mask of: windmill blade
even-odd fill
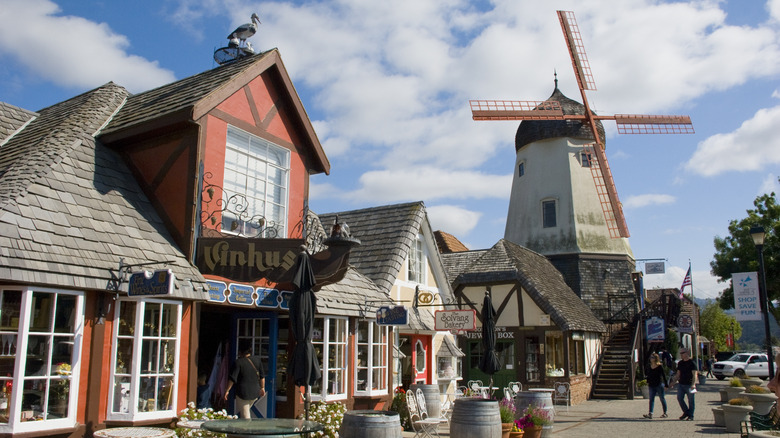
[[[617,114],[613,117],[616,122],[619,133],[624,134],[693,134],[694,130],[689,116],[671,115],[639,115]]]
[[[578,84],[581,90],[597,90],[589,64],[582,39],[573,11],[557,11],[557,12],[569,51]]]
[[[556,101],[522,101],[500,100],[469,100],[470,104],[473,120],[563,120],[564,116],[560,103]]]
[[[591,172],[607,226],[612,238],[622,237],[627,238],[630,236],[621,204],[618,197],[616,188],[606,156],[602,145],[590,143],[584,146],[585,151],[591,159]],[[594,166],[592,161],[596,161]]]

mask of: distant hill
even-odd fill
[[[744,321],[740,322],[742,329],[742,336],[737,339],[737,344],[747,345],[752,344],[756,346],[760,346],[763,344],[765,337],[765,330],[763,320],[757,321]],[[780,338],[780,327],[774,318],[770,316],[770,332],[772,337]],[[702,309],[711,302],[716,301],[713,299],[695,298],[695,302]],[[733,316],[735,312],[734,308],[725,311],[726,314]]]

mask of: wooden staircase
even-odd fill
[[[634,324],[626,324],[623,328],[616,332],[605,345],[602,355],[601,364],[595,377],[592,392],[592,399],[629,399],[629,394],[633,396],[632,380],[629,375],[634,329]]]

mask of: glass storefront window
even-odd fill
[[[447,356],[438,356],[438,378],[443,379],[459,379],[462,375],[462,361],[460,358]]]
[[[314,323],[314,329],[312,342],[322,369],[323,378],[311,387],[313,400],[330,400],[346,398],[346,367],[347,335],[348,323],[346,318],[327,317],[316,317]]]
[[[563,337],[561,332],[547,332],[545,339],[545,356],[546,362],[545,366],[546,372],[546,376],[555,377],[562,377],[565,375],[564,366],[564,354]]]
[[[157,418],[173,414],[176,400],[176,371],[178,367],[178,347],[180,340],[181,303],[152,300],[140,301],[125,299],[117,302],[114,333],[115,338],[113,356],[113,373],[109,412],[109,419],[116,420]]]
[[[359,321],[357,329],[356,362],[356,395],[366,395],[374,393],[386,393],[387,389],[388,368],[387,349],[387,343],[388,331],[387,327],[379,326],[373,321]]]
[[[585,374],[585,365],[584,340],[581,335],[578,337],[572,334],[572,337],[569,341],[569,371],[570,375],[579,374]]]

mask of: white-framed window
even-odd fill
[[[44,288],[20,287],[0,288],[0,404],[0,433],[17,433],[58,428],[73,427],[76,423],[76,411],[79,404],[78,395],[80,360],[84,326],[84,293]]]
[[[140,300],[130,299],[119,299],[116,305],[112,359],[112,383],[109,396],[108,420],[141,420],[176,416],[177,374],[179,363],[179,352],[182,306],[180,302],[151,299]]]
[[[544,228],[552,228],[557,226],[556,208],[557,206],[555,200],[542,200],[542,219]]]
[[[425,372],[427,359],[426,355],[426,351],[423,344],[421,340],[417,340],[415,344],[415,370],[417,374],[421,374],[421,373]]]
[[[369,395],[386,394],[387,390],[389,366],[388,361],[388,327],[377,325],[375,321],[366,320],[357,322],[357,339],[355,364],[356,378],[355,395]]]
[[[322,369],[322,379],[313,385],[311,389],[313,400],[319,400],[323,401],[341,399],[347,399],[347,385],[346,381],[348,324],[348,320],[344,318],[325,316],[323,317],[315,317],[312,342]]]
[[[222,217],[222,230],[227,233],[235,233],[253,237],[278,238],[286,238],[290,160],[290,151],[261,138],[229,125],[227,131],[223,188],[223,193],[226,210]]]
[[[524,176],[525,170],[524,162],[522,161],[518,163],[518,177],[520,177]]]
[[[426,277],[426,260],[425,256],[422,236],[418,235],[414,242],[413,242],[409,252],[408,261],[408,281],[425,284]]]

